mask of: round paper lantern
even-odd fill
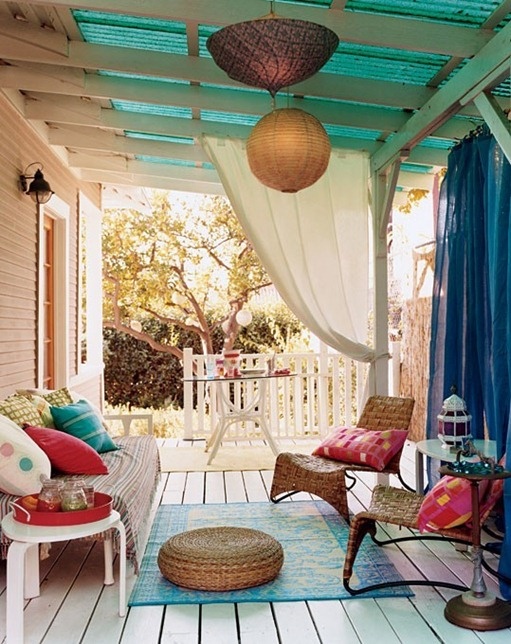
[[[260,182],[266,186],[285,193],[293,193],[313,185],[326,171],[330,157],[331,147],[327,133],[318,119],[302,110],[294,108],[280,108],[266,115],[255,125],[247,141],[246,151],[250,169]]]
[[[130,326],[133,330],[137,332],[141,332],[142,330],[142,325],[140,321],[136,320],[131,320],[130,322]]]
[[[187,300],[186,296],[176,291],[172,294],[171,299],[172,303],[179,306],[183,306],[186,304]]]
[[[247,326],[251,323],[252,319],[252,315],[250,311],[246,310],[239,310],[236,315],[236,319],[237,323],[241,326]]]

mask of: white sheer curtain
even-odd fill
[[[363,152],[333,149],[327,172],[315,185],[294,194],[287,194],[264,187],[251,173],[242,140],[217,138],[203,134],[202,144],[216,167],[228,197],[247,235],[282,298],[299,319],[319,338],[333,348],[356,360],[368,362],[374,360],[374,351],[366,345],[368,325],[369,287],[369,260],[368,155]]]

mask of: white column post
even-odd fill
[[[184,438],[190,441],[193,437],[193,382],[190,380],[193,375],[192,363],[193,365],[193,351],[190,347],[183,350],[183,378],[184,376],[183,391],[184,417]]]
[[[387,356],[388,350],[388,283],[386,222],[384,222],[383,215],[385,203],[386,175],[378,173],[372,173],[373,201],[372,205],[373,223],[374,282],[374,344],[376,357],[374,379],[371,393],[388,394],[388,360]]]

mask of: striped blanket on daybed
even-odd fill
[[[160,467],[158,447],[154,436],[128,436],[114,439],[119,446],[119,450],[100,454],[109,470],[107,475],[90,475],[77,477],[65,476],[61,478],[82,478],[94,486],[96,492],[110,494],[113,498],[113,508],[119,512],[126,530],[127,546],[127,558],[133,563],[136,573],[143,553],[142,549],[148,532],[151,506],[160,477]],[[10,503],[19,497],[0,494],[0,519],[11,510]],[[6,557],[9,540],[1,535],[0,549],[2,558]],[[114,545],[117,531],[114,531]]]

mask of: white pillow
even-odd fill
[[[51,463],[44,451],[16,424],[5,416],[0,415],[0,491],[13,495],[21,496],[38,493],[42,486],[40,478],[42,474],[47,477],[51,477]]]

